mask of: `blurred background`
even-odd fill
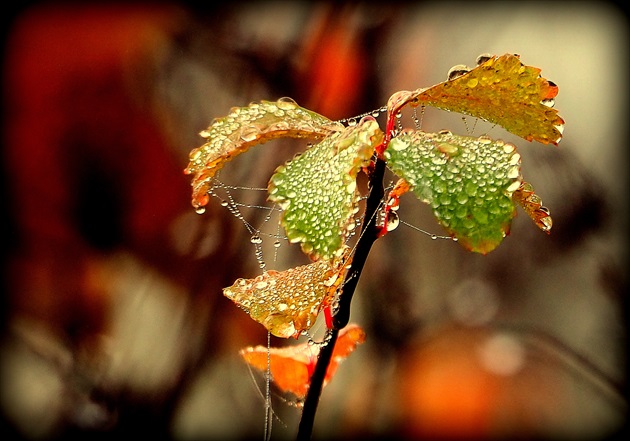
[[[444,82],[450,66],[472,64],[480,53],[516,53],[561,88],[555,105],[567,124],[559,147],[530,143],[475,119],[428,109],[423,118],[424,131],[448,129],[457,134],[487,135],[515,143],[522,156],[522,173],[550,209],[555,224],[548,237],[520,210],[504,243],[486,256],[469,253],[451,240],[434,240],[404,224],[375,244],[355,295],[351,320],[366,329],[368,339],[346,360],[322,395],[315,425],[315,439],[399,437],[409,439],[605,439],[620,434],[627,420],[626,331],[628,184],[628,23],[623,11],[610,2],[282,2],[257,1],[198,6],[186,3],[27,3],[4,14],[2,164],[3,264],[0,400],[3,439],[108,438],[130,436],[185,440],[262,439],[265,419],[259,376],[238,358],[239,348],[268,342],[265,330],[221,294],[237,278],[261,273],[246,227],[214,199],[201,217],[191,208],[189,177],[183,174],[190,150],[204,143],[198,133],[235,106],[286,96],[332,119],[343,119],[382,107],[392,93]],[[279,140],[249,152],[230,164],[235,184],[262,188],[275,167],[305,147],[305,142]],[[274,394],[273,438],[294,439],[300,411]],[[401,199],[400,219],[432,233],[443,234],[428,208],[407,194]],[[305,262],[303,256],[283,244],[277,270]],[[265,202],[262,192],[246,191],[234,196],[250,205]],[[264,210],[250,210],[255,223],[264,219]],[[403,122],[413,127],[410,113]]]

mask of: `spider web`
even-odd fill
[[[275,164],[265,163],[270,156],[268,151],[258,154],[252,151],[242,157],[249,157],[248,162],[239,172],[239,161],[246,162],[245,158],[237,158],[233,163],[218,172],[214,178],[208,192],[212,202],[217,203],[227,211],[242,227],[253,249],[254,262],[261,274],[269,270],[281,270],[295,266],[297,262],[304,262],[308,260],[297,244],[291,244],[281,225],[283,211],[278,205],[267,200],[268,189],[265,185],[275,166],[281,165],[283,161],[274,156]],[[267,371],[264,376],[264,391],[257,382],[251,367],[250,374],[265,404],[265,439],[270,439],[272,424],[274,419],[287,426],[273,409],[270,364],[268,358]],[[360,175],[358,179],[361,196],[359,203],[361,208],[354,218],[354,228],[350,231],[345,244],[353,251],[359,238],[361,225],[364,221],[364,204],[368,194],[365,177]],[[409,221],[399,218],[396,213],[396,223],[388,227],[388,231],[392,231],[401,225],[411,232],[425,235],[434,240],[441,239],[457,241],[451,237],[426,230]],[[383,209],[388,202],[388,194],[394,187],[396,176],[387,169],[385,195],[377,212],[377,225],[384,225]],[[421,130],[425,114],[425,107],[414,108],[409,111],[406,120],[410,118],[416,130]],[[363,117],[369,115],[377,118],[387,110],[383,107],[339,122],[352,127]],[[314,326],[304,336],[310,344],[322,344],[314,338],[315,333],[321,333],[323,326],[322,320],[318,319]],[[299,408],[299,404],[274,393],[273,398],[293,407]],[[471,129],[467,122],[466,117],[462,117],[467,134],[474,131],[477,123],[476,117]],[[403,130],[403,117],[397,119],[397,131]],[[267,348],[272,349],[271,333],[267,332]],[[234,182],[245,183],[240,185]]]

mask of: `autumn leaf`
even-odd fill
[[[320,348],[318,344],[306,343],[278,348],[269,348],[261,345],[240,350],[240,354],[250,366],[262,372],[266,372],[268,360],[273,383],[283,392],[293,394],[299,403],[304,400],[310,384],[310,379],[315,367]],[[365,341],[366,336],[362,328],[355,324],[350,324],[340,331],[333,352],[324,381],[324,385],[328,384],[333,377],[340,363],[344,360],[355,350],[357,346]]]
[[[314,323],[323,306],[330,303],[343,279],[344,266],[348,263],[346,253],[343,258],[336,259],[331,262],[324,260],[282,271],[266,271],[262,274],[252,279],[237,279],[232,286],[223,289],[224,295],[233,301],[256,321],[262,324],[273,335],[284,338],[292,337],[296,338],[304,331],[309,329]]]
[[[483,55],[478,58],[479,65],[471,69],[460,64],[451,69],[448,80],[431,87],[418,89],[414,91],[399,91],[390,97],[388,104],[390,118],[394,117],[405,106],[431,106],[480,118],[499,125],[512,133],[529,141],[535,140],[545,144],[551,143],[557,145],[562,136],[564,121],[553,107],[558,88],[554,83],[542,77],[538,68],[525,65],[521,62],[518,55],[507,54],[500,56]]]
[[[208,192],[213,177],[225,164],[236,156],[246,151],[252,146],[282,137],[321,139],[330,134],[343,129],[343,125],[302,107],[290,98],[282,98],[274,102],[265,100],[245,107],[234,107],[228,115],[214,120],[208,128],[199,134],[208,141],[200,147],[193,149],[189,155],[189,164],[183,173],[193,175],[192,185],[192,205],[201,212],[209,199]]]

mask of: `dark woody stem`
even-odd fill
[[[383,180],[385,169],[385,162],[381,159],[376,159],[374,168],[369,177],[369,194],[366,204],[365,219],[352,261],[351,266],[346,275],[343,286],[343,290],[338,299],[338,308],[336,314],[332,317],[333,325],[329,331],[325,342],[321,348],[316,366],[310,381],[309,389],[305,399],[297,436],[297,440],[304,441],[311,439],[315,416],[327,370],[330,363],[333,350],[340,330],[349,323],[351,301],[370,250],[373,244],[379,236],[380,229],[377,225],[377,211],[381,205],[384,194]]]

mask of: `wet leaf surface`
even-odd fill
[[[269,349],[265,346],[249,347],[241,350],[240,354],[248,364],[259,371],[266,372],[269,352],[270,369],[273,383],[283,392],[293,394],[299,403],[306,395],[310,383],[310,379],[316,364],[320,348],[318,344],[303,343],[296,345]],[[366,337],[365,333],[357,324],[350,324],[340,331],[324,381],[324,386],[332,379],[340,363],[354,351],[358,345],[364,342]]]
[[[467,249],[484,254],[494,249],[509,232],[511,221],[515,214],[515,206],[512,200],[512,194],[519,187],[522,180],[520,169],[520,156],[513,145],[485,137],[476,138],[454,135],[446,131],[437,134],[415,131],[404,133],[393,139],[385,152],[385,156],[392,171],[405,180],[419,199],[430,205],[439,223]]]
[[[291,243],[300,243],[302,250],[314,260],[338,258],[348,235],[355,227],[353,216],[358,210],[359,195],[356,185],[356,177],[361,168],[368,165],[376,145],[382,141],[383,134],[373,117],[365,117],[361,122],[331,135],[318,144],[313,146],[276,170],[269,183],[269,199],[279,205],[283,211],[282,222]]]

